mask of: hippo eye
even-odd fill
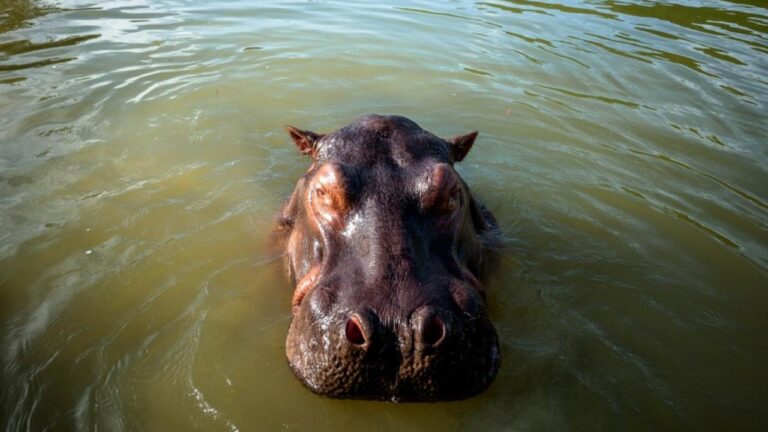
[[[444,215],[451,215],[457,212],[462,206],[463,199],[461,186],[457,176],[450,167],[444,164],[440,164],[432,170],[427,181],[427,187],[421,198],[421,203],[423,208],[433,214]]]
[[[334,191],[335,193],[328,191],[324,185],[317,185],[313,191],[316,202],[321,206],[328,209],[337,209],[342,207],[342,202],[341,191],[338,190]]]
[[[322,185],[319,185],[315,187],[314,192],[315,197],[319,200],[321,204],[328,205],[332,204],[332,199],[328,195],[328,193]]]
[[[442,203],[437,203],[436,210],[442,213],[447,214],[451,214],[455,212],[460,208],[462,199],[461,195],[461,191],[458,186],[453,188],[447,193],[442,197]]]
[[[447,204],[446,206],[449,211],[455,211],[460,206],[461,198],[460,189],[457,187],[450,192]]]
[[[309,197],[313,211],[319,222],[327,224],[336,225],[343,223],[348,207],[348,199],[346,191],[346,183],[341,167],[336,164],[331,163],[323,166],[319,169],[311,183]]]

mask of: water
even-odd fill
[[[768,9],[763,1],[533,1],[348,3],[145,0],[69,1],[0,0],[0,425],[7,430],[525,430],[766,430],[768,393],[768,127]],[[444,137],[479,129],[480,139],[459,169],[475,193],[496,215],[508,240],[498,271],[487,284],[491,314],[501,338],[504,365],[489,391],[468,401],[434,404],[401,404],[329,400],[312,395],[295,380],[283,359],[291,296],[278,254],[267,245],[275,213],[307,165],[282,129],[287,123],[324,133],[367,113],[397,113]]]

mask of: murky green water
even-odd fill
[[[0,424],[6,430],[532,430],[765,430],[768,426],[768,121],[768,8],[762,0],[649,2],[581,1],[396,2],[390,3],[107,0],[103,2],[0,0]],[[365,113],[402,113],[443,137],[478,129],[481,137],[460,170],[478,196],[496,215],[509,241],[499,270],[487,287],[503,350],[503,366],[489,391],[468,401],[436,404],[399,404],[328,400],[308,393],[291,374],[284,358],[284,339],[290,317],[290,291],[277,256],[266,245],[274,215],[307,165],[284,134],[284,124],[328,132]]]

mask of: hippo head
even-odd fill
[[[284,234],[286,267],[296,287],[293,299],[293,318],[286,341],[287,359],[298,378],[314,392],[332,397],[418,401],[462,399],[479,393],[487,387],[497,372],[500,357],[496,333],[487,315],[483,288],[477,278],[483,264],[483,255],[495,226],[494,218],[475,201],[453,165],[464,158],[475,140],[476,132],[446,140],[438,138],[404,117],[371,115],[359,118],[345,128],[323,135],[290,127],[286,128],[300,151],[314,159],[281,212],[279,231]]]

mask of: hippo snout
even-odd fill
[[[465,398],[478,393],[485,389],[495,375],[499,365],[497,336],[488,319],[483,316],[471,316],[454,304],[452,308],[435,305],[422,305],[408,312],[392,314],[391,310],[377,311],[370,307],[350,308],[342,306],[319,316],[313,308],[313,296],[311,292],[292,323],[287,340],[287,353],[291,367],[304,384],[316,393],[335,397],[406,401],[444,400]]]

